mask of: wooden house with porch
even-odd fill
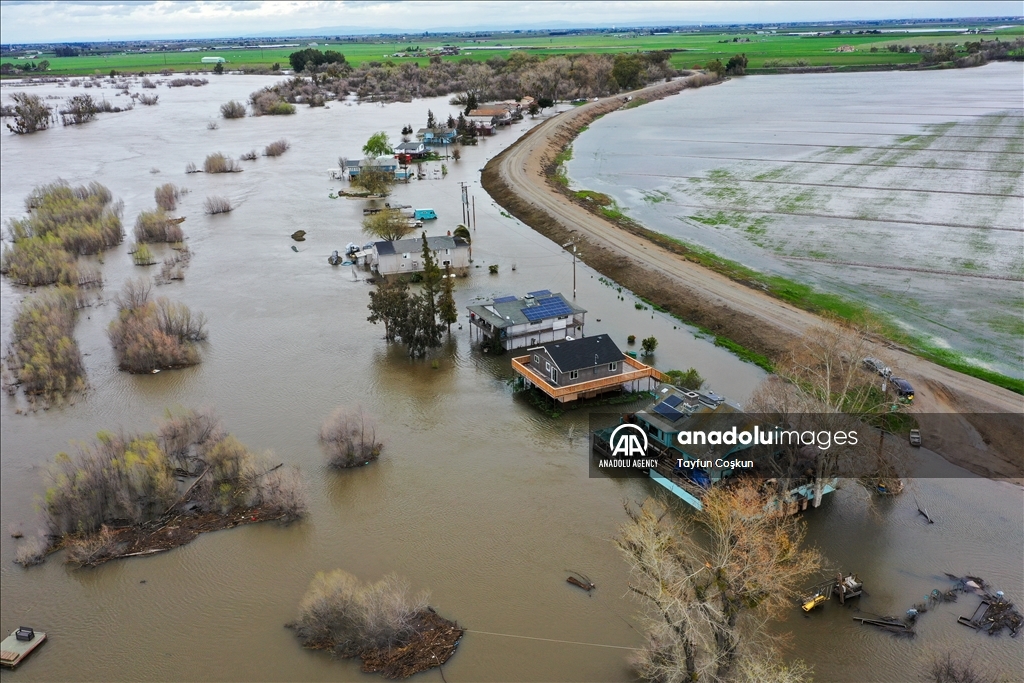
[[[436,127],[434,128],[421,128],[416,133],[416,137],[424,143],[427,147],[434,146],[441,146],[454,143],[458,132],[454,128],[442,127]]]
[[[606,333],[591,337],[555,341],[526,349],[530,354],[512,359],[513,370],[523,379],[525,386],[537,389],[553,400],[562,403],[594,397],[607,392],[653,390],[663,379],[662,373],[623,353]]]

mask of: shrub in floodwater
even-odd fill
[[[350,573],[339,569],[328,573],[317,573],[300,603],[298,620],[290,624],[305,647],[328,649],[339,656],[353,656],[365,650],[399,645],[409,640],[415,633],[416,616],[427,609],[427,593],[413,595],[408,581],[392,573],[373,583],[364,583]]]
[[[169,242],[174,243],[182,241],[184,237],[179,224],[175,222],[161,208],[153,211],[142,211],[137,218],[134,230],[134,235],[137,242],[142,243]]]
[[[60,110],[61,121],[64,126],[77,125],[93,120],[100,109],[90,95],[75,95],[68,100],[65,108]]]
[[[220,106],[220,112],[224,119],[234,119],[246,117],[246,108],[243,103],[234,100]]]
[[[111,324],[108,332],[120,369],[133,373],[144,373],[159,369],[189,366],[201,362],[195,343],[207,339],[205,315],[201,314],[194,315],[186,305],[174,303],[163,297],[150,301],[150,285],[141,279],[126,282],[124,289],[115,299],[118,307],[118,316]]]
[[[250,95],[250,103],[254,116],[271,115],[287,115],[294,114],[296,110],[295,107],[284,99],[276,92],[269,88],[265,88]]]
[[[376,440],[375,427],[373,421],[364,414],[361,408],[353,410],[339,406],[323,424],[319,433],[319,441],[331,467],[344,468],[366,464],[378,458],[384,445]]]
[[[694,390],[702,388],[705,384],[705,380],[696,369],[691,367],[685,371],[677,370],[670,370],[665,373],[673,384],[678,387],[689,390]]]
[[[135,266],[148,266],[156,263],[153,253],[146,244],[137,244],[131,252]]]
[[[211,196],[206,199],[204,203],[204,208],[206,213],[211,215],[230,212],[234,208],[228,199],[218,196]]]
[[[151,95],[141,94],[137,97],[140,104],[150,106],[158,104],[159,95]]]
[[[290,148],[290,143],[284,139],[280,139],[266,146],[264,150],[264,156],[272,157],[276,157],[281,155]]]
[[[167,183],[155,189],[154,195],[157,206],[164,211],[172,211],[176,209],[178,200],[183,193],[182,190],[172,183]]]
[[[6,366],[11,375],[10,385],[20,385],[26,395],[39,395],[45,398],[60,397],[85,388],[85,373],[81,354],[74,335],[74,329],[79,301],[74,290],[65,287],[24,301],[20,306],[12,324],[10,341],[5,359]]]
[[[195,78],[190,77],[186,78],[177,78],[170,80],[167,84],[169,88],[182,87],[188,86],[199,87],[207,84],[208,80],[204,78]]]
[[[12,247],[5,246],[0,264],[0,272],[19,284],[34,286],[54,284],[72,285],[77,283],[79,274],[74,256],[65,250],[60,239],[53,235],[46,235],[19,239]]]
[[[194,162],[189,162],[186,166],[186,174],[191,174],[199,172],[199,170]]]
[[[205,173],[228,173],[239,172],[242,170],[237,164],[234,159],[232,159],[219,152],[207,156],[204,162],[203,169]]]
[[[27,567],[39,564],[45,561],[50,545],[45,536],[41,535],[36,535],[23,541],[18,547],[16,552],[14,562],[22,566]]]
[[[148,77],[144,77],[141,81],[141,87],[147,89],[154,89],[158,86],[150,79]]]
[[[252,161],[257,159],[259,155],[256,150],[250,150],[250,151],[242,154],[240,159],[244,161]]]
[[[8,129],[17,134],[27,134],[46,129],[49,127],[52,110],[38,95],[23,93],[14,93],[10,96],[15,104],[9,110],[14,119],[14,125],[6,124]]]
[[[20,240],[37,236],[54,235],[60,240],[64,249],[73,254],[93,254],[120,243],[123,238],[121,218],[123,203],[113,201],[108,189],[95,181],[87,185],[73,187],[61,180],[34,189],[26,201],[26,207],[32,212],[26,218],[11,220],[8,225],[8,231],[16,250]]]

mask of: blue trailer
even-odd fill
[[[437,216],[434,210],[429,208],[427,209],[415,209],[413,218],[416,220],[430,220],[437,219]]]

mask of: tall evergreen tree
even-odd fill
[[[379,322],[383,323],[385,328],[385,339],[391,343],[403,335],[412,303],[406,282],[398,280],[390,282],[383,280],[370,293],[370,303],[368,307],[372,314],[366,320],[375,324]]]
[[[446,267],[446,275],[442,283],[442,287],[437,306],[439,318],[441,323],[446,325],[449,336],[451,332],[451,325],[458,321],[458,312],[453,294],[454,286],[454,275],[451,271],[451,267]]]

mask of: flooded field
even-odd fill
[[[297,115],[222,121],[211,131],[220,103],[246,97],[269,79],[226,76],[200,88],[159,89],[160,104],[23,137],[0,135],[0,212],[4,221],[24,214],[24,199],[34,186],[62,177],[75,184],[98,179],[125,203],[125,225],[153,204],[153,188],[168,181],[189,188],[177,211],[194,255],[183,280],[154,290],[208,315],[210,335],[199,367],[136,377],[118,371],[105,331],[116,310],[109,302],[125,280],[148,271],[133,265],[126,244],[103,255],[106,284],[96,305],[83,311],[76,329],[91,389],[72,405],[27,413],[22,398],[0,398],[0,587],[2,628],[30,624],[50,634],[46,645],[7,680],[380,680],[358,671],[358,664],[303,650],[285,627],[314,573],[340,567],[368,580],[394,570],[432,593],[431,605],[470,630],[443,672],[448,681],[629,681],[628,649],[642,643],[634,602],[626,595],[626,567],[610,541],[625,518],[621,502],[654,493],[649,481],[587,478],[586,410],[551,419],[511,394],[509,358],[484,355],[470,345],[466,324],[430,360],[414,362],[382,341],[383,330],[366,322],[367,285],[361,272],[326,264],[332,251],[360,238],[362,201],[328,198],[345,185],[326,176],[341,155],[355,158],[371,132],[422,126],[429,108],[440,118],[455,110],[443,99],[383,106],[334,103],[327,109],[299,108]],[[104,429],[148,430],[168,406],[216,407],[228,429],[247,445],[300,468],[309,487],[310,512],[304,521],[287,527],[265,524],[209,534],[166,554],[109,563],[94,570],[69,570],[58,557],[26,571],[12,562],[18,543],[6,531],[12,524],[31,534],[45,466],[58,453]],[[1024,598],[1021,491],[1008,484],[955,476],[911,484],[938,523],[924,527],[910,496],[874,505],[852,484],[807,517],[811,539],[838,568],[859,573],[868,586],[862,610],[897,615],[943,582],[942,572],[982,575],[1019,604]],[[456,283],[460,309],[478,297],[538,290],[572,292],[572,259],[565,251],[499,211],[479,188],[479,168],[531,124],[529,120],[463,151],[461,162],[429,163],[431,179],[397,186],[391,200],[438,211],[429,233],[441,235],[459,222],[459,182],[469,182],[478,221],[470,276]],[[917,640],[897,640],[857,624],[839,607],[805,620],[798,613],[778,628],[794,632],[793,656],[812,662],[819,681],[919,680],[933,655],[947,649],[969,653],[989,671],[1010,676],[1023,664],[1019,641],[981,636],[955,623],[955,615],[970,611],[965,600],[926,615]],[[715,391],[743,402],[764,375],[666,317],[643,310],[578,263],[578,303],[587,309],[587,334],[655,336],[661,341],[653,361],[661,369],[697,367]],[[387,448],[378,464],[347,473],[328,471],[315,441],[320,423],[338,404],[359,405],[376,418]],[[241,174],[184,175],[185,166],[219,150],[234,157],[283,137],[293,145],[282,157],[246,162]],[[30,292],[0,280],[3,345],[19,301]],[[585,572],[599,586],[592,598],[565,584],[565,569]],[[238,206],[229,215],[205,216],[201,205],[209,195],[225,195]],[[716,96],[737,83],[670,98],[666,104]],[[32,93],[68,96],[74,90],[45,85]],[[298,228],[308,232],[302,244],[288,238]],[[441,681],[436,669],[417,679]]]
[[[577,139],[568,169],[573,185],[609,194],[632,217],[651,228],[762,271],[807,283],[881,310],[930,347],[955,350],[980,365],[1019,379],[1024,371],[1024,285],[1024,89],[1020,64],[996,64],[977,69],[922,73],[821,74],[738,78],[704,92],[694,92],[603,117]]]

